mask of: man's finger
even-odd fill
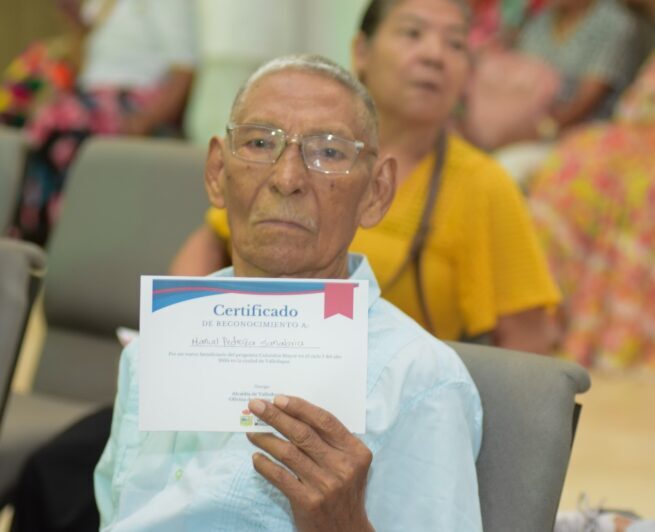
[[[327,455],[331,449],[327,443],[323,441],[312,427],[288,414],[269,402],[261,400],[253,400],[249,402],[249,409],[259,418],[277,430],[291,442],[316,462],[320,464],[324,463]]]
[[[325,442],[339,450],[352,450],[352,446],[360,444],[364,447],[360,440],[351,434],[341,422],[332,414],[326,410],[298,397],[290,396],[276,396],[273,402],[275,406],[289,415],[305,423],[314,429]]]
[[[304,488],[299,480],[283,467],[277,464],[261,453],[255,453],[252,458],[254,469],[269,482],[280,490],[289,500],[293,504],[302,498],[302,492]]]
[[[247,436],[251,443],[267,453],[290,469],[303,483],[319,486],[323,483],[323,475],[325,474],[314,461],[297,447],[291,443],[269,433],[248,433]]]

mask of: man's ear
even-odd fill
[[[397,160],[389,155],[377,161],[373,170],[373,178],[369,185],[369,192],[365,206],[360,216],[359,225],[364,228],[369,228],[375,226],[381,221],[393,202],[396,189]]]
[[[368,59],[368,50],[369,44],[367,38],[363,32],[358,32],[356,36],[353,38],[351,48],[351,60],[353,72],[360,81],[363,81],[364,72]]]
[[[210,201],[212,205],[220,209],[225,208],[225,201],[222,189],[222,182],[224,175],[224,140],[215,136],[210,139],[204,174],[205,186]]]

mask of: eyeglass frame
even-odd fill
[[[273,165],[277,163],[289,144],[295,144],[299,147],[304,166],[309,170],[328,175],[345,174],[350,174],[358,160],[361,153],[368,151],[376,157],[378,154],[377,150],[369,147],[363,141],[356,139],[350,139],[331,133],[302,135],[298,133],[291,135],[283,129],[262,124],[249,123],[237,124],[230,121],[225,128],[230,142],[230,151],[232,155],[241,160],[248,162]],[[314,138],[316,137],[334,137],[340,140],[353,144],[356,150],[355,156],[349,169],[345,171],[334,171],[317,168],[310,166],[307,162],[303,148],[303,142],[305,138]],[[245,158],[237,153],[232,141],[232,133],[235,128],[247,126],[260,128],[275,132],[281,133],[284,140],[283,146],[275,160],[271,161],[262,161]]]

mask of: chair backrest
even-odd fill
[[[122,326],[138,328],[139,280],[141,274],[165,274],[172,258],[187,236],[201,223],[208,203],[203,184],[205,150],[180,141],[143,139],[96,139],[86,142],[68,176],[61,216],[48,247],[49,271],[45,286],[44,307],[48,330],[33,389],[79,399],[101,402],[113,400],[120,346],[116,338],[116,328]]]
[[[0,426],[1,426],[7,400],[30,310],[40,286],[45,270],[45,253],[35,245],[15,240],[0,238]]]
[[[19,189],[24,165],[27,148],[27,143],[23,134],[20,130],[0,125],[0,234],[3,234],[9,225],[17,202]]]
[[[586,370],[576,364],[548,357],[470,344],[452,343],[453,347],[463,360],[478,388],[484,408],[484,426],[482,446],[477,463],[477,467],[484,531],[489,532],[521,531],[540,532],[552,532],[570,455],[579,407],[575,401],[576,394],[585,392],[590,386],[590,380]]]

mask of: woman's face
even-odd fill
[[[470,63],[467,46],[468,28],[464,14],[459,6],[451,0],[404,0],[394,5],[369,41],[361,34],[355,38],[353,54],[355,70],[371,92],[381,115],[391,114],[413,122],[427,122],[443,124],[460,97],[468,76]]]

